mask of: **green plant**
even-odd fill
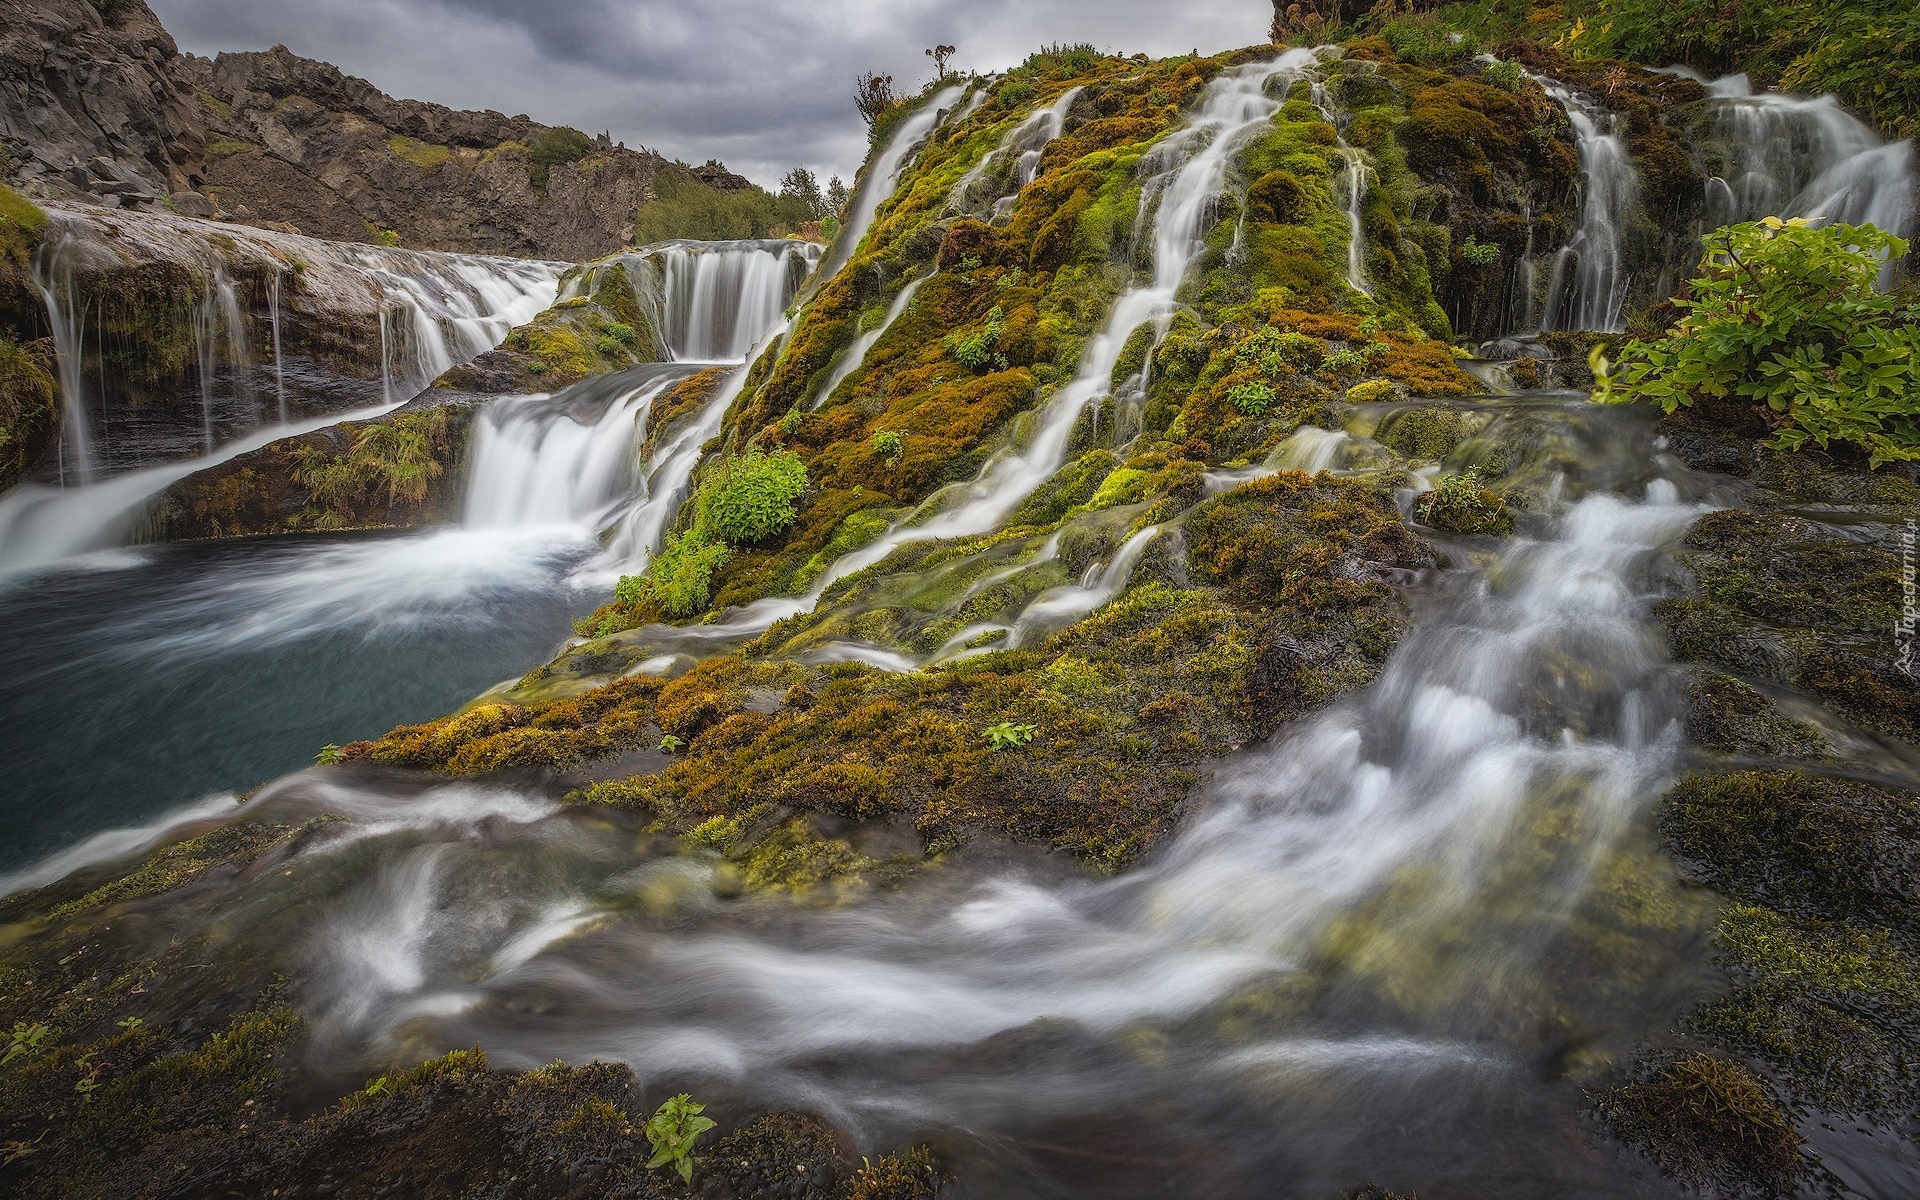
[[[1011,722],[1002,722],[986,729],[983,735],[995,751],[1012,748],[1031,743],[1037,732],[1037,726],[1030,724],[1019,724]]]
[[[404,414],[365,426],[356,438],[350,461],[365,474],[373,489],[386,488],[389,504],[402,503],[416,505],[424,501],[431,483],[445,472],[436,448],[446,432],[447,414],[443,408]]]
[[[988,314],[985,324],[970,332],[957,331],[946,336],[942,344],[961,364],[971,369],[979,370],[992,365],[1004,370],[1007,365],[1006,355],[995,350],[1002,331],[1005,312],[997,305]]]
[[[28,1024],[24,1022],[16,1022],[10,1035],[6,1051],[0,1058],[0,1068],[17,1059],[39,1053],[41,1043],[49,1033],[49,1027],[43,1023]]]
[[[701,1115],[705,1106],[694,1102],[688,1094],[683,1093],[664,1102],[648,1121],[644,1131],[654,1152],[646,1165],[648,1169],[672,1167],[684,1181],[690,1184],[695,1161],[692,1152],[696,1140],[705,1132],[715,1127],[714,1121]]]
[[[1238,343],[1234,348],[1235,363],[1241,368],[1256,367],[1269,378],[1278,378],[1298,370],[1309,370],[1321,365],[1325,355],[1323,343],[1296,331],[1283,331],[1271,326],[1264,326],[1254,334]]]
[[[670,755],[678,752],[685,746],[685,742],[680,738],[671,734],[667,734],[660,740],[658,748],[661,753]]]
[[[382,247],[393,248],[399,248],[402,244],[402,239],[399,233],[391,229],[379,228],[375,227],[371,231],[374,242]]]
[[[536,190],[544,194],[548,186],[551,168],[576,162],[590,155],[593,144],[590,138],[580,130],[561,125],[545,131],[528,150],[529,177]]]
[[[775,195],[755,186],[730,193],[708,186],[696,177],[661,171],[651,182],[653,198],[638,207],[632,240],[637,246],[679,239],[722,240],[763,238],[776,235],[776,231],[793,231],[816,218],[808,199],[795,195]]]
[[[544,375],[548,369],[548,365],[541,359],[536,357],[529,360],[526,365],[528,373],[535,376]]]
[[[996,104],[1002,110],[1013,111],[1033,97],[1034,87],[1030,82],[1019,79],[1011,79],[1001,85],[996,95]]]
[[[1236,408],[1247,415],[1256,416],[1263,413],[1272,405],[1276,398],[1276,392],[1271,386],[1263,382],[1255,381],[1237,385],[1229,390],[1226,397]]]
[[[1873,227],[1833,224],[1816,228],[1804,220],[1769,219],[1726,227],[1709,235],[1701,270],[1677,305],[1688,312],[1675,328],[1657,342],[1631,341],[1611,366],[1597,350],[1593,357],[1600,401],[1658,403],[1666,413],[1707,400],[1743,401],[1760,407],[1775,432],[1769,444],[1784,451],[1840,443],[1868,451],[1872,465],[1920,459],[1920,296],[1879,292],[1875,284],[1886,263],[1907,253],[1908,243]]]
[[[788,438],[795,437],[805,422],[805,414],[797,409],[789,411],[782,416],[778,424],[783,435]]]
[[[344,761],[344,756],[340,746],[330,743],[322,748],[314,757],[316,765],[327,766],[336,765]]]
[[[1470,233],[1461,249],[1462,259],[1470,265],[1482,267],[1492,265],[1500,258],[1501,250],[1497,243],[1481,243]]]
[[[1421,495],[1415,504],[1415,519],[1429,527],[1452,533],[1505,536],[1513,531],[1513,520],[1503,498],[1485,487],[1476,469],[1470,469],[1441,481],[1434,489]]]
[[[807,487],[808,475],[805,463],[791,450],[766,453],[756,448],[739,458],[724,459],[708,473],[696,497],[696,526],[732,545],[752,544],[783,530],[796,519],[794,503]]]
[[[728,546],[711,538],[701,529],[695,528],[676,536],[669,536],[661,552],[652,560],[643,576],[622,578],[616,589],[616,599],[630,605],[649,598],[674,617],[685,617],[704,609],[710,600],[711,575],[731,554]]]
[[[881,430],[874,433],[869,441],[870,448],[875,455],[897,463],[903,455],[903,442],[900,434],[892,430]]]
[[[1484,67],[1481,74],[1481,79],[1489,85],[1510,93],[1520,91],[1526,80],[1525,70],[1518,64],[1506,61],[1493,61]]]

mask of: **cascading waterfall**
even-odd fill
[[[1621,117],[1557,81],[1535,77],[1548,94],[1564,108],[1575,134],[1581,166],[1581,219],[1574,234],[1555,259],[1549,284],[1544,329],[1619,333],[1624,329],[1623,314],[1630,277],[1626,256],[1625,230],[1640,201],[1639,177],[1628,153]]]
[[[1765,216],[1814,217],[1850,224],[1870,224],[1904,238],[1912,235],[1915,223],[1915,197],[1920,188],[1912,141],[1883,142],[1868,125],[1844,109],[1833,95],[1810,99],[1782,93],[1755,93],[1746,74],[1735,74],[1706,84],[1713,115],[1701,139],[1708,176],[1702,232],[1730,223],[1756,220]],[[1892,283],[1891,263],[1882,285]]]
[[[820,245],[791,239],[724,242],[685,241],[660,244],[595,265],[593,271],[570,282],[562,298],[592,294],[603,271],[616,270],[625,272],[659,337],[658,351],[674,362],[743,362],[769,328],[780,321],[798,290],[825,252]]]
[[[1062,134],[1068,115],[1085,87],[1075,87],[1062,94],[1053,104],[1032,113],[1006,134],[998,147],[979,162],[953,188],[947,210],[953,214],[982,214],[996,222],[1006,219],[1022,190],[1036,179],[1046,148]]]
[[[109,424],[114,381],[87,379],[86,314],[104,303],[92,281],[118,273],[157,267],[199,276],[198,297],[187,309],[186,324],[195,344],[194,370],[199,412],[189,453],[208,454],[223,437],[246,433],[287,410],[286,327],[315,322],[334,331],[378,324],[382,345],[379,369],[383,399],[399,402],[449,368],[499,344],[510,329],[529,320],[554,300],[560,268],[557,264],[357,245],[163,214],[109,212],[47,205],[52,221],[33,263],[55,336],[64,406],[62,479],[83,484],[102,471],[145,467],[155,447],[116,445],[116,462],[102,463],[94,434]],[[261,309],[274,346],[274,402],[263,411],[253,392],[253,314]],[[342,405],[331,386],[316,393],[313,403]]]
[[[956,85],[943,89],[902,122],[859,182],[847,214],[822,267],[813,278],[821,282],[832,278],[851,258],[866,235],[882,203],[892,195],[908,165],[934,129],[954,114],[954,107],[966,93],[963,87]],[[986,93],[983,89],[974,96],[973,107],[985,101]]]
[[[915,295],[933,276],[929,274],[915,279],[906,284],[895,298],[881,324],[874,329],[861,334],[836,362],[834,369],[827,382],[814,397],[811,407],[816,409],[825,404],[842,383],[865,365],[866,356],[904,314],[911,305]]]
[[[1269,94],[1275,82],[1302,78],[1319,60],[1312,49],[1295,49],[1270,62],[1245,65],[1222,74],[1210,86],[1192,122],[1151,151],[1147,161],[1159,169],[1146,186],[1143,209],[1157,198],[1152,281],[1128,289],[1112,305],[1105,327],[1087,342],[1076,377],[1049,400],[1038,416],[1038,428],[1027,443],[993,458],[975,481],[939,492],[926,507],[935,514],[921,523],[899,526],[866,548],[844,557],[829,570],[819,588],[879,561],[909,542],[966,536],[990,531],[1062,465],[1070,433],[1086,408],[1109,394],[1115,364],[1134,331],[1151,322],[1161,337],[1175,310],[1175,296],[1203,242],[1234,157],[1278,112],[1282,104]]]
[[[579,526],[597,533],[645,486],[637,458],[653,402],[699,368],[665,363],[643,366],[580,383],[554,396],[511,397],[489,404],[476,422],[469,451],[470,471],[463,521],[468,527]]]

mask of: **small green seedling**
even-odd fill
[[[690,1095],[683,1093],[663,1103],[647,1123],[644,1131],[655,1152],[646,1165],[649,1170],[669,1165],[690,1185],[695,1160],[692,1155],[693,1145],[700,1135],[715,1127],[716,1122],[701,1115],[705,1106],[692,1101]]]
[[[1037,732],[1037,726],[1030,724],[1018,724],[1010,722],[1004,722],[988,728],[984,733],[993,750],[997,751],[1021,746],[1032,742]]]
[[[326,766],[336,765],[344,761],[344,755],[340,747],[335,744],[327,744],[315,756],[314,760],[317,765]]]
[[[49,1032],[49,1027],[42,1023],[30,1025],[24,1022],[17,1022],[12,1030],[4,1056],[0,1056],[0,1066],[8,1065],[18,1058],[29,1056],[39,1052],[40,1045]]]
[[[659,744],[660,753],[672,755],[678,752],[684,747],[685,742],[677,736],[669,734],[663,737]]]

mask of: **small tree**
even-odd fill
[[[897,101],[893,88],[893,76],[864,73],[856,79],[856,108],[871,131],[880,119]]]
[[[816,178],[808,169],[797,167],[783,175],[779,194],[781,198],[794,201],[805,207],[809,219],[818,220],[828,216],[831,210]]]
[[[831,178],[825,192],[825,199],[833,216],[843,216],[850,199],[850,193],[846,183],[836,175]]]
[[[956,47],[949,45],[941,45],[925,50],[925,55],[935,61],[938,79],[944,80],[948,74],[947,63],[956,51]]]

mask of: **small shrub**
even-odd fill
[[[1482,72],[1481,79],[1489,85],[1510,93],[1519,91],[1523,87],[1526,80],[1525,72],[1519,64],[1506,61],[1496,61],[1486,65]]]
[[[605,328],[604,333],[605,337],[612,340],[625,347],[633,347],[638,341],[638,330],[633,326],[619,322],[609,322]]]
[[[1920,295],[1879,293],[1876,283],[1885,264],[1908,253],[1908,243],[1870,226],[1835,224],[1814,228],[1805,220],[1768,219],[1725,227],[1707,237],[1708,251],[1684,298],[1673,302],[1688,313],[1663,339],[1629,342],[1611,367],[1595,349],[1596,400],[1653,402],[1669,413],[1704,400],[1737,400],[1757,406],[1776,432],[1768,445],[1785,451],[1841,443],[1868,451],[1872,467],[1920,457]]]
[[[1470,233],[1461,250],[1463,260],[1471,265],[1481,267],[1492,265],[1501,257],[1501,249],[1496,243],[1481,243]]]
[[[10,1035],[6,1051],[0,1058],[0,1067],[6,1066],[19,1058],[30,1056],[38,1053],[42,1042],[49,1032],[49,1027],[43,1023],[16,1022]]]
[[[1449,477],[1415,501],[1415,519],[1431,528],[1458,534],[1507,536],[1513,532],[1513,518],[1502,497],[1483,486],[1476,470]]]
[[[1276,401],[1276,392],[1271,386],[1263,382],[1254,381],[1237,385],[1228,391],[1227,398],[1239,411],[1250,416],[1257,416],[1265,412]]]
[[[588,156],[592,149],[592,140],[581,131],[567,126],[561,126],[546,130],[528,151],[529,176],[536,190],[542,193],[546,192],[552,167],[574,163]]]
[[[696,498],[697,525],[706,532],[733,545],[752,544],[783,530],[795,521],[794,501],[805,491],[808,481],[807,467],[797,454],[787,450],[768,454],[756,449],[741,458],[724,460],[705,479]]]
[[[1031,743],[1037,733],[1037,726],[1030,724],[1018,724],[1010,722],[1003,722],[985,729],[984,736],[994,751],[1013,748]]]
[[[980,370],[992,365],[1004,370],[1007,365],[1006,355],[995,350],[1003,328],[1004,310],[996,305],[989,313],[985,324],[970,332],[957,331],[944,338],[943,345],[956,360],[970,369]]]
[[[1018,108],[1032,98],[1034,91],[1033,85],[1026,80],[1012,79],[1002,85],[996,95],[996,104],[1001,110],[1010,111]]]
[[[903,443],[900,433],[890,430],[881,430],[874,433],[870,440],[870,448],[875,455],[897,463],[903,455]]]
[[[1321,365],[1327,352],[1320,341],[1295,331],[1283,331],[1266,325],[1250,337],[1242,340],[1234,348],[1235,362],[1241,367],[1256,367],[1270,378],[1278,378],[1298,370],[1311,370]]]
[[[329,743],[320,750],[314,757],[314,761],[317,765],[326,766],[336,765],[344,761],[344,757],[341,747],[336,744]]]
[[[701,1115],[705,1106],[692,1101],[690,1095],[683,1093],[664,1102],[646,1124],[645,1133],[654,1152],[646,1165],[649,1170],[669,1166],[680,1175],[684,1182],[690,1183],[695,1162],[692,1152],[696,1139],[716,1125],[714,1121]]]
[[[615,596],[624,603],[632,604],[650,599],[674,617],[686,617],[705,608],[710,600],[711,576],[730,556],[729,547],[696,528],[676,536],[669,536],[663,548],[640,577],[622,577]]]

